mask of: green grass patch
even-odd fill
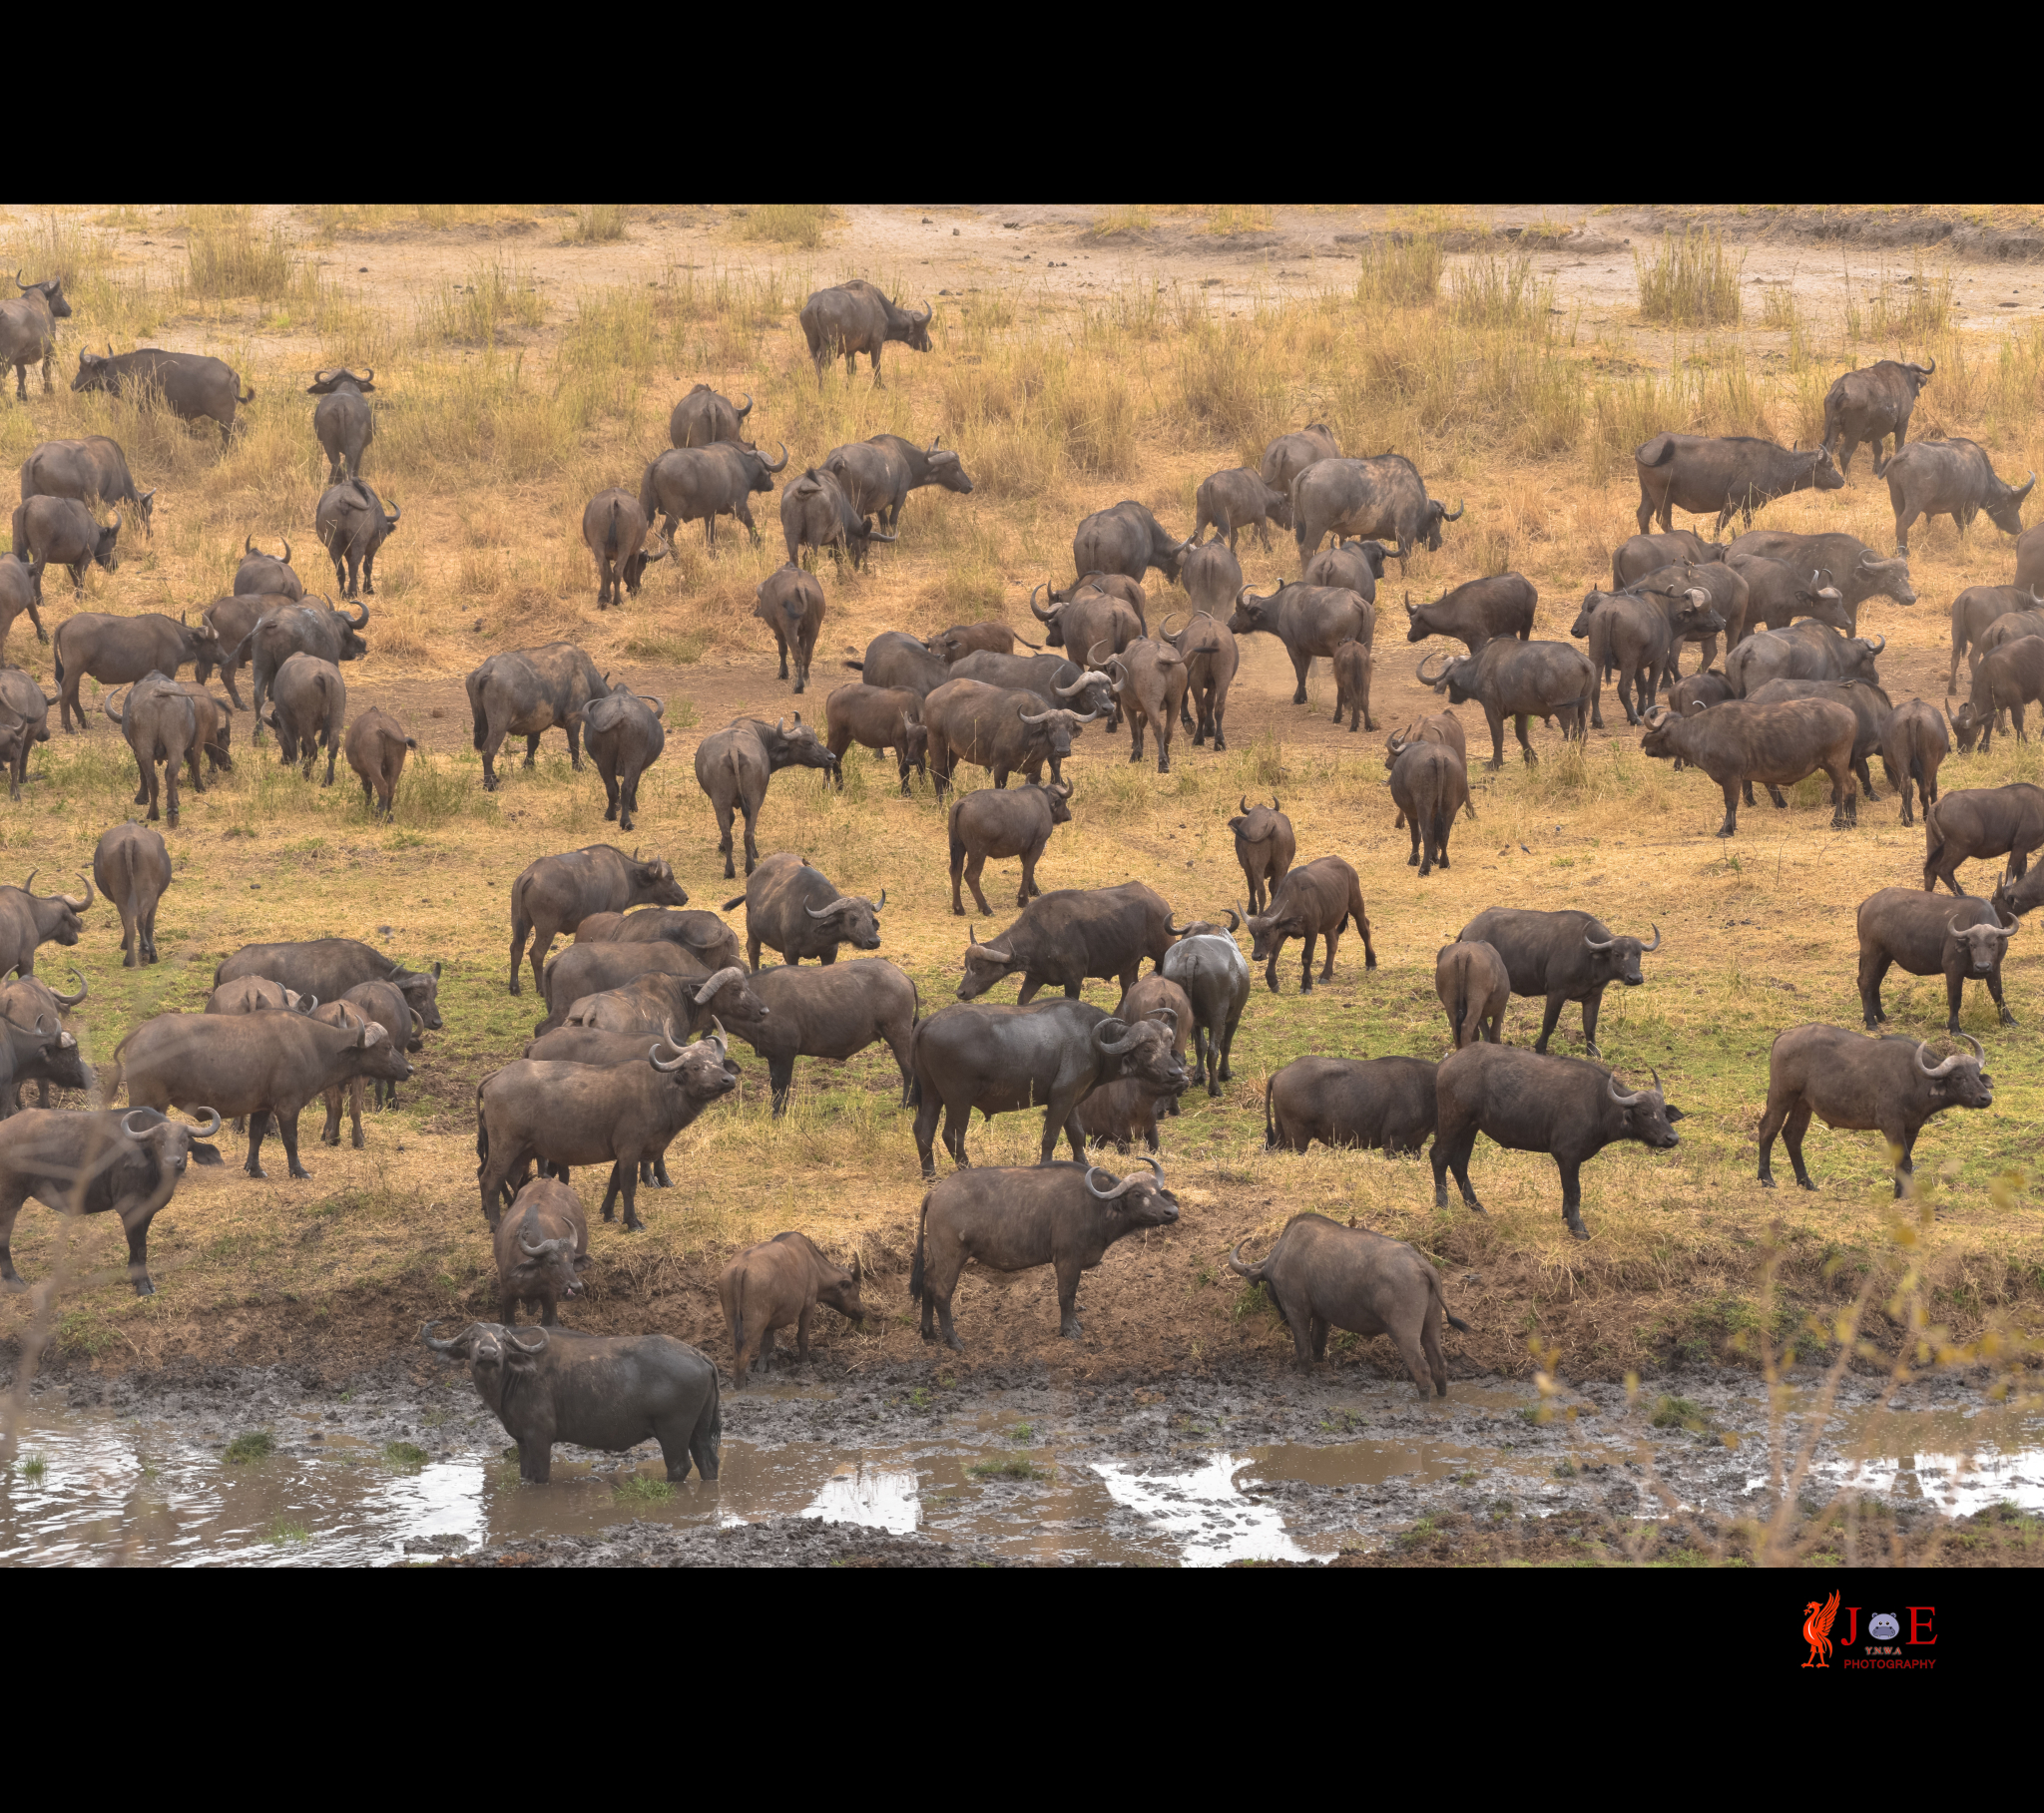
[[[308,1526],[279,1517],[270,1526],[269,1541],[276,1546],[291,1546],[308,1542],[311,1534]]]
[[[385,1445],[382,1452],[384,1460],[391,1466],[409,1471],[416,1471],[426,1465],[430,1458],[426,1451],[414,1443],[395,1441]]]
[[[1651,1416],[1652,1426],[1659,1428],[1681,1428],[1700,1433],[1708,1428],[1708,1417],[1703,1408],[1690,1399],[1662,1394],[1656,1401]]]
[[[267,1458],[274,1452],[275,1442],[272,1433],[266,1430],[243,1432],[226,1446],[223,1457],[227,1464],[242,1465]]]
[[[966,1470],[971,1477],[982,1480],[999,1479],[1017,1481],[1039,1480],[1050,1477],[1048,1472],[1038,1468],[1024,1456],[1015,1455],[969,1464]]]
[[[664,1503],[675,1497],[675,1488],[670,1481],[635,1473],[613,1483],[615,1496],[620,1502],[644,1504]]]

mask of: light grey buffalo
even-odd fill
[[[597,564],[600,579],[599,610],[640,593],[645,567],[667,557],[669,550],[662,538],[650,535],[650,524],[636,497],[613,486],[595,495],[586,507],[582,522],[583,538]]]
[[[1252,970],[1232,934],[1244,923],[1238,914],[1228,909],[1229,932],[1214,926],[1196,924],[1165,953],[1160,973],[1184,992],[1191,1009],[1196,1058],[1195,1081],[1204,1078],[1210,1099],[1221,1096],[1221,1083],[1231,1080],[1232,1044],[1252,991]]]
[[[179,825],[178,772],[199,746],[196,705],[172,678],[153,672],[120,695],[110,692],[102,702],[106,715],[121,728],[138,764],[139,784],[134,804],[147,803],[147,819],[158,820],[160,783],[163,796],[162,816],[172,829]],[[195,790],[205,790],[194,761]],[[158,780],[158,763],[163,767],[162,782]]]
[[[676,449],[709,446],[721,441],[748,445],[743,438],[743,425],[755,406],[750,392],[741,408],[706,383],[698,382],[675,406],[670,417],[670,442]]]
[[[2038,480],[2034,471],[2020,487],[2008,485],[1995,474],[1988,453],[1971,440],[1956,437],[1942,441],[1919,442],[1900,448],[1881,470],[1887,483],[1894,517],[1896,555],[1907,557],[1909,528],[1920,517],[1951,516],[1960,538],[1982,510],[1996,527],[2012,537],[2022,533],[2021,508]]]
[[[264,720],[261,707],[279,670],[294,655],[303,654],[331,664],[362,659],[368,651],[361,633],[369,619],[369,607],[358,604],[352,616],[321,599],[295,604],[280,603],[263,612],[244,645],[253,654],[254,707],[257,720],[253,740],[259,743]]]
[[[790,678],[790,653],[793,659],[793,691],[798,694],[805,690],[816,641],[825,617],[825,600],[818,580],[803,571],[792,558],[757,587],[754,616],[767,625],[775,640],[779,655],[779,680]]]
[[[857,511],[872,515],[886,529],[895,530],[908,492],[934,484],[956,494],[970,494],[974,487],[955,450],[942,450],[934,437],[927,450],[893,434],[878,434],[861,443],[848,444],[832,450],[821,464],[835,474]]]
[[[214,420],[220,428],[224,447],[232,441],[238,407],[255,400],[255,390],[242,391],[240,378],[226,362],[208,355],[143,348],[117,356],[110,347],[107,356],[81,351],[79,369],[71,385],[73,392],[99,391],[114,395],[159,394],[170,411],[184,421]]]
[[[46,442],[36,447],[22,465],[20,477],[22,501],[38,495],[67,497],[98,506],[133,505],[147,535],[153,535],[153,501],[157,489],[139,492],[119,443],[104,435]]]
[[[811,293],[798,317],[820,383],[824,364],[841,351],[845,360],[847,379],[854,373],[856,354],[867,354],[875,386],[884,388],[879,366],[884,344],[898,341],[919,352],[929,352],[931,308],[926,304],[920,313],[901,307],[870,282],[857,278]]]
[[[1291,527],[1288,487],[1281,489],[1245,467],[1216,472],[1201,484],[1196,495],[1196,521],[1192,539],[1198,544],[1209,526],[1215,529],[1217,541],[1225,539],[1229,551],[1237,551],[1240,533],[1253,526],[1266,553],[1271,550],[1269,527],[1274,522],[1283,530]]]
[[[757,546],[761,539],[749,502],[753,493],[771,493],[773,476],[784,469],[789,458],[783,442],[777,464],[754,449],[725,441],[703,447],[671,450],[658,456],[645,470],[639,496],[640,509],[649,523],[660,514],[663,536],[671,545],[679,522],[701,519],[704,523],[706,546],[716,547],[716,517],[733,516],[745,526]]]
[[[743,813],[746,869],[750,876],[760,861],[755,833],[771,774],[791,766],[821,769],[827,774],[836,770],[837,759],[796,712],[791,728],[783,717],[770,726],[759,719],[741,718],[700,741],[694,758],[698,784],[711,800],[720,831],[719,848],[725,859],[725,879],[736,878],[733,839],[734,814]]]
[[[1346,1227],[1320,1214],[1308,1212],[1292,1216],[1268,1256],[1258,1264],[1245,1263],[1240,1242],[1230,1256],[1231,1271],[1267,1288],[1293,1337],[1297,1362],[1304,1367],[1324,1358],[1329,1329],[1347,1330],[1363,1337],[1390,1336],[1422,1398],[1447,1394],[1447,1374],[1439,1340],[1442,1321],[1464,1333],[1472,1327],[1447,1308],[1437,1270],[1413,1245],[1360,1228]]]
[[[0,555],[0,650],[18,617],[26,612],[31,621],[38,641],[47,643],[50,639],[40,616],[41,594],[28,565],[11,551]]]
[[[583,711],[584,735],[589,754],[605,784],[608,803],[605,818],[619,822],[621,830],[630,831],[638,808],[637,786],[646,769],[659,759],[665,748],[664,701],[656,695],[639,695],[621,681],[604,694],[589,701]]]
[[[374,390],[374,369],[359,374],[346,367],[317,371],[307,393],[321,398],[313,413],[313,429],[329,461],[329,485],[334,486],[361,475],[363,456],[373,437],[373,414],[364,397]]]
[[[78,698],[81,682],[88,676],[108,686],[134,682],[153,672],[174,677],[181,666],[221,662],[224,654],[214,627],[204,621],[197,627],[155,612],[131,616],[80,611],[59,626],[53,649],[54,676],[59,685],[60,725],[69,732],[75,714],[80,728],[89,728],[89,719]]]

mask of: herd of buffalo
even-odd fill
[[[532,861],[511,889],[510,993],[526,968],[545,1011],[523,1053],[476,1084],[477,1184],[500,1279],[499,1317],[427,1344],[463,1360],[540,1481],[555,1441],[616,1449],[657,1438],[673,1477],[717,1474],[717,1369],[667,1335],[593,1338],[559,1322],[589,1263],[589,1220],[569,1181],[576,1166],[609,1166],[602,1216],[634,1229],[675,1136],[739,1086],[734,1040],[763,1058],[779,1115],[801,1059],[843,1060],[882,1042],[894,1057],[927,1190],[908,1283],[927,1337],[957,1345],[951,1302],[962,1267],[1055,1269],[1062,1333],[1076,1334],[1078,1282],[1118,1238],[1179,1218],[1159,1157],[1125,1178],[1088,1161],[1089,1144],[1160,1151],[1159,1123],[1195,1084],[1220,1097],[1259,966],[1271,992],[1295,940],[1301,993],[1329,979],[1348,930],[1377,965],[1359,874],[1338,854],[1304,855],[1278,798],[1230,817],[1245,893],[1223,922],[1185,920],[1149,885],[1040,889],[1048,845],[1078,805],[1065,765],[1085,724],[1129,732],[1129,757],[1169,773],[1176,741],[1221,750],[1243,637],[1281,643],[1302,704],[1316,658],[1333,672],[1336,721],[1369,728],[1379,585],[1458,522],[1404,457],[1349,458],[1320,423],[1202,483],[1189,539],[1129,501],[1079,523],[1071,579],[1029,597],[1040,644],[994,622],[875,637],[814,720],[743,718],[703,736],[693,759],[738,896],[694,911],[667,861],[603,844]],[[1740,804],[1821,773],[1838,827],[1853,824],[1874,755],[1928,837],[1920,887],[1886,887],[1860,905],[1858,982],[1867,1030],[1880,1029],[1886,972],[1945,976],[1956,1052],[1814,1024],[1775,1040],[1759,1151],[1764,1184],[1779,1133],[1802,1187],[1808,1121],[1884,1133],[1903,1192],[1919,1131],[1942,1109],[1992,1104],[1982,1047],[1957,1028],[1965,980],[1984,981],[2005,1024],[2000,963],[2023,914],[2044,899],[2044,788],[2023,784],[1939,794],[1938,767],[2044,696],[2044,537],[1976,444],[1906,441],[1910,409],[1934,367],[1885,361],[1837,380],[1818,448],[1665,432],[1638,448],[1639,524],[1561,642],[1536,638],[1536,588],[1516,572],[1475,579],[1403,610],[1441,711],[1388,731],[1383,765],[1420,876],[1447,866],[1457,816],[1473,816],[1464,727],[1449,705],[1475,703],[1501,768],[1509,722],[1528,763],[1535,717],[1577,738],[1601,723],[1606,680],[1647,753],[1709,775],[1733,836]],[[38,946],[76,946],[96,900],[116,908],[126,965],[156,961],[155,922],[179,817],[179,775],[231,767],[231,714],[249,708],[290,764],[348,761],[372,810],[391,813],[415,737],[387,708],[350,709],[341,665],[364,657],[370,608],[308,597],[290,562],[248,539],[232,593],[187,618],[76,611],[54,633],[55,697],[14,668],[0,670],[0,746],[18,799],[31,745],[92,724],[79,687],[91,676],[135,755],[142,820],[107,830],[81,895],[0,887],[0,1283],[20,1288],[8,1244],[23,1202],[121,1218],[135,1291],[149,1294],[148,1228],[229,1117],[246,1123],[251,1177],[272,1124],[297,1178],[301,1110],[321,1102],[330,1144],[349,1110],[358,1146],[365,1086],[390,1103],[440,1022],[437,979],[350,938],[246,946],[220,965],[204,1012],[159,1014],[131,1030],[96,1079],[62,1020],[81,999],[35,977]],[[1604,1062],[1596,1040],[1605,990],[1643,986],[1658,948],[1585,912],[1490,908],[1437,955],[1446,1057],[1298,1058],[1268,1080],[1266,1146],[1430,1149],[1436,1202],[1484,1212],[1469,1176],[1476,1135],[1555,1159],[1567,1228],[1581,1239],[1580,1167],[1613,1142],[1673,1148],[1682,1110]],[[684,522],[733,518],[758,542],[751,499],[778,488],[786,561],[757,592],[780,679],[805,693],[827,608],[814,553],[858,566],[897,535],[910,492],[973,489],[957,452],[881,434],[794,472],[746,438],[751,410],[699,383],[672,411],[669,450],[583,513],[602,609],[635,595]],[[760,854],[756,835],[774,773],[806,766],[834,784],[854,742],[946,794],[952,913],[989,915],[984,864],[1020,859],[1013,923],[964,947],[956,1001],[924,1016],[915,982],[877,951],[886,900],[848,895],[796,854]],[[1412,1246],[1304,1213],[1242,1276],[1268,1285],[1307,1363],[1335,1328],[1392,1338],[1421,1394],[1446,1391],[1441,1280]],[[506,739],[562,730],[578,770],[585,741],[623,830],[665,742],[663,708],[565,642],[491,655],[466,680],[485,789]],[[25,613],[39,638],[47,568],[115,567],[122,505],[149,535],[153,504],[111,439],[36,446],[0,570],[0,638]],[[1952,605],[1952,702],[1891,701],[1857,617],[1873,595],[1911,606],[1906,532],[1922,516],[1982,513],[2017,538],[2013,584],[1966,589]],[[313,525],[345,599],[373,597],[375,554],[400,521],[364,482],[374,372],[318,371],[313,427],[330,469]],[[861,1278],[794,1231],[740,1252],[719,1283],[740,1381],[788,1326],[805,1356],[817,1305],[862,1319]],[[73,389],[144,395],[229,437],[252,392],[217,358],[83,352]],[[1786,492],[1836,490],[1862,441],[1892,494],[1896,550],[1885,557],[1847,535],[1753,531],[1753,513]],[[929,318],[857,280],[815,293],[799,317],[813,363],[930,345]],[[0,312],[0,363],[50,374],[62,281],[22,282]],[[1043,1112],[1038,1165],[975,1170],[965,1152],[970,1117]],[[1239,536],[1292,533],[1300,574],[1263,597],[1243,583]],[[127,1092],[127,1109],[51,1110],[49,1088]],[[1500,1043],[1512,996],[1544,1004],[1531,1047]],[[1674,508],[1745,523],[1730,542],[1673,529]],[[1185,592],[1189,615],[1150,626],[1152,574]],[[1989,900],[1961,888],[1961,863],[2007,859]],[[1548,1052],[1568,1005],[1580,1006],[1583,1058]],[[1080,999],[1089,979],[1121,990],[1114,1013]],[[992,785],[955,792],[960,765],[986,770]]]

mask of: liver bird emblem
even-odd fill
[[[1824,1602],[1810,1601],[1806,1604],[1802,1635],[1809,1647],[1809,1657],[1801,1667],[1827,1667],[1829,1654],[1833,1645],[1829,1634],[1840,1602],[1840,1593],[1835,1589]]]

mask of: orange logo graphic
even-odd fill
[[[1810,1601],[1806,1604],[1801,1634],[1809,1647],[1809,1657],[1801,1667],[1827,1667],[1829,1655],[1833,1645],[1829,1634],[1839,1607],[1840,1593],[1835,1589],[1824,1602]]]

